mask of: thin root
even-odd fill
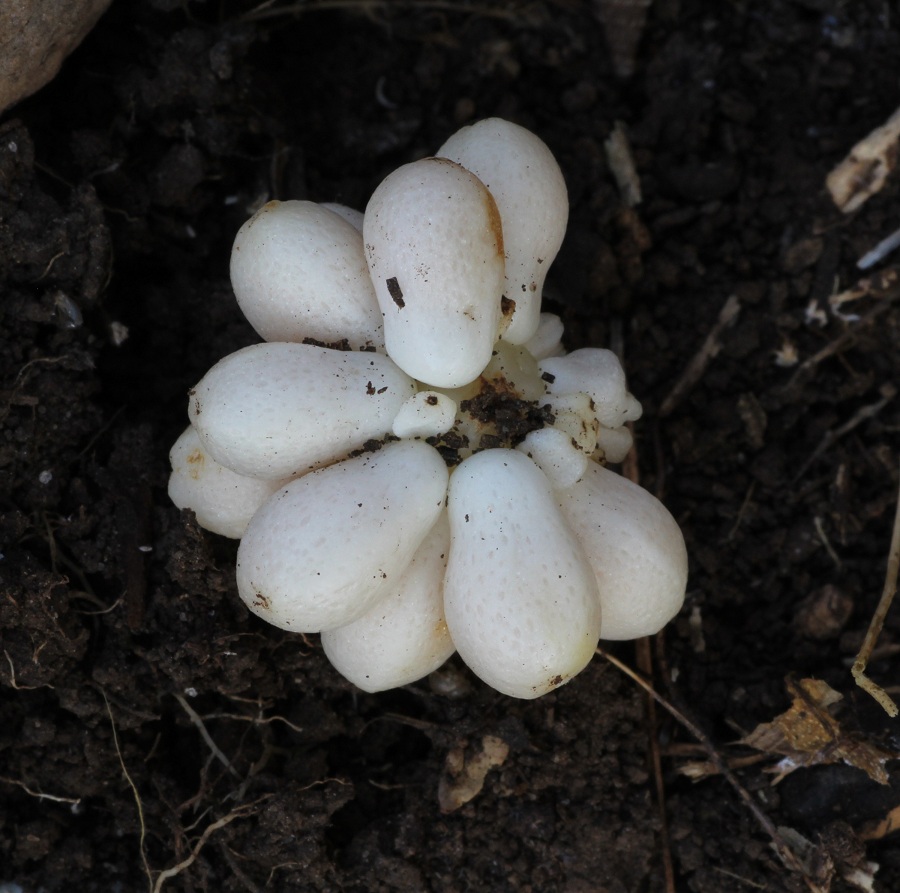
[[[0,776],[0,782],[18,786],[29,795],[37,799],[41,799],[48,800],[53,802],[70,804],[74,811],[81,805],[81,798],[72,798],[58,795],[54,795],[34,790],[20,780]]]
[[[890,717],[896,717],[900,711],[896,703],[884,690],[865,675],[866,667],[871,656],[896,592],[898,575],[900,568],[900,492],[898,498],[883,590],[881,597],[872,618],[863,643],[851,669],[851,673],[856,682],[880,704]]]
[[[216,744],[198,713],[192,708],[184,697],[179,694],[174,694],[175,698],[196,727],[207,746],[215,757],[223,764],[230,774],[237,778],[241,778],[239,774],[234,768],[228,758],[224,753]]]
[[[731,294],[722,307],[717,320],[708,334],[697,354],[690,361],[679,379],[661,405],[659,412],[660,417],[667,417],[701,378],[712,360],[718,355],[722,346],[721,333],[735,321],[740,312],[741,306],[739,298]]]
[[[110,704],[104,691],[100,689],[102,694],[110,721],[115,749],[124,775],[132,791],[136,804],[140,827],[139,848],[142,862],[148,881],[148,886],[152,893],[155,893],[152,873],[147,859],[145,843],[146,837],[146,828],[142,803],[140,795],[124,761]]]
[[[251,814],[261,802],[269,799],[272,795],[268,794],[258,800],[237,808],[231,812],[207,826],[192,850],[189,856],[171,868],[161,871],[157,877],[155,883],[152,887],[152,893],[159,893],[167,880],[178,875],[192,865],[198,857],[202,849],[208,841],[212,834],[239,818],[245,817]]]
[[[760,809],[747,790],[743,787],[706,734],[674,706],[659,694],[647,681],[626,665],[598,646],[596,652],[629,677],[666,710],[699,741],[718,770],[738,794],[755,819],[771,839],[772,844],[783,863],[788,869],[806,877],[802,864],[768,816]]]

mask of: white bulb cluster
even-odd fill
[[[569,680],[589,662],[599,638],[633,638],[657,632],[683,602],[688,567],[683,539],[675,520],[653,496],[603,466],[622,459],[632,444],[625,423],[640,417],[640,404],[628,393],[620,363],[610,351],[590,348],[564,354],[560,319],[540,311],[543,280],[563,238],[568,210],[565,183],[549,148],[533,134],[507,121],[491,118],[457,132],[437,154],[396,170],[376,189],[363,215],[340,206],[297,201],[269,202],[241,228],[234,245],[230,274],[239,305],[264,342],[236,352],[217,363],[189,394],[190,425],[171,451],[170,497],[209,530],[240,540],[237,563],[238,592],[254,614],[288,631],[321,632],[324,650],[337,669],[363,690],[377,691],[413,682],[434,670],[456,650],[477,676],[508,696],[534,698]]]

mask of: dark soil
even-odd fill
[[[601,657],[569,685],[532,703],[490,692],[456,661],[422,684],[375,696],[361,694],[331,670],[316,639],[287,635],[250,617],[235,593],[233,544],[205,532],[166,499],[167,451],[186,423],[186,392],[220,356],[256,340],[232,299],[227,273],[230,244],[240,224],[266,197],[335,200],[360,208],[387,171],[432,151],[462,123],[497,114],[534,129],[552,148],[568,180],[572,212],[567,242],[549,277],[550,304],[565,318],[571,346],[620,344],[645,417],[636,427],[639,475],[681,521],[692,560],[687,605],[652,648],[657,691],[686,712],[728,760],[754,753],[732,742],[789,707],[786,678],[819,677],[845,695],[836,718],[857,745],[900,749],[900,727],[850,681],[849,668],[881,593],[898,482],[900,434],[900,290],[890,282],[833,314],[827,297],[858,282],[857,259],[900,225],[900,175],[852,216],[837,211],[824,188],[826,173],[900,104],[900,30],[893,5],[877,0],[771,0],[767,3],[660,0],[652,6],[631,79],[617,79],[593,5],[576,1],[308,4],[302,16],[237,1],[119,0],[50,85],[0,119],[0,890],[51,891],[377,891],[606,893],[810,890],[801,870],[784,865],[747,802],[717,773],[693,783],[678,770],[706,756],[689,731],[660,707],[650,725],[642,690]],[[876,891],[900,891],[899,837],[872,826],[900,804],[900,762],[885,786],[849,765],[829,763],[799,770],[775,787],[766,771],[779,756],[737,764],[737,777],[761,815],[814,844],[806,870],[822,890],[848,891],[847,870],[877,861]],[[510,749],[469,804],[443,814],[437,792],[454,786],[453,768],[498,740]],[[644,201],[625,210],[603,148],[617,120],[628,127]],[[695,384],[661,407],[734,294],[741,310]],[[900,604],[893,607],[871,664],[872,677],[896,693],[900,679]],[[626,642],[613,652],[634,666],[636,647]]]

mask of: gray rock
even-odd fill
[[[63,3],[58,0],[5,0],[0,5],[0,114],[49,82],[57,73],[64,59],[83,40],[112,0],[67,0]]]

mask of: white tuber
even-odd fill
[[[411,377],[434,387],[454,388],[475,380],[487,364],[499,330],[504,271],[502,230],[494,199],[478,178],[454,162],[439,158],[428,158],[399,168],[381,183],[366,206],[363,235],[370,273],[382,313],[387,353]]]
[[[236,563],[239,594],[252,611],[276,626],[297,632],[316,632],[341,626],[358,618],[396,587],[398,580],[443,508],[448,478],[447,468],[437,451],[423,442],[407,441],[388,445],[378,452],[364,454],[303,476],[282,487],[253,517],[240,544]]]
[[[591,461],[584,476],[579,483],[557,493],[559,505],[566,520],[584,547],[596,577],[602,610],[601,637],[605,639],[632,639],[657,633],[677,612],[683,602],[687,578],[687,555],[681,531],[668,510],[649,492],[617,474]]]
[[[558,396],[548,396],[545,401],[555,415],[554,428],[566,432],[577,447],[589,455],[596,449],[600,426],[596,416],[596,406],[588,395],[582,391]]]
[[[220,360],[190,392],[189,416],[208,452],[221,464],[239,473],[269,479],[285,478],[338,460],[367,441],[384,435],[405,400],[415,392],[415,384],[386,356],[372,352],[337,351],[312,345],[276,342],[249,346]]]
[[[442,583],[449,553],[450,537],[447,513],[442,511],[437,521],[390,592],[353,623],[322,632],[322,644],[327,657],[340,673],[360,688],[369,692],[381,691],[414,682],[438,668],[455,650],[444,617]]]
[[[610,427],[600,426],[597,438],[597,451],[594,458],[605,462],[620,463],[625,459],[633,444],[633,439],[631,433],[627,427]]]
[[[264,340],[300,342],[307,338],[326,343],[334,343],[346,339],[352,347],[384,346],[382,320],[371,281],[368,276],[360,231],[340,213],[309,201],[270,201],[241,227],[234,242],[231,259],[231,281],[241,310]]]
[[[535,333],[523,346],[536,360],[542,360],[546,358],[565,354],[561,343],[564,330],[563,323],[557,315],[549,313],[540,313],[538,328]]]
[[[597,406],[597,418],[600,423],[608,427],[620,427],[626,422],[638,419],[641,414],[641,404],[627,391],[625,375],[617,357],[612,351],[599,348],[582,348],[564,356],[543,358],[538,364],[548,384],[547,389],[550,395],[565,395],[580,392],[588,394]]]
[[[589,458],[568,433],[556,427],[547,427],[529,433],[516,449],[528,456],[542,471],[554,489],[558,490],[570,487],[583,478],[588,466]]]
[[[632,444],[628,423],[642,413],[614,353],[591,347],[564,354],[561,319],[540,311],[543,280],[563,236],[567,206],[564,180],[549,150],[536,136],[509,122],[491,119],[462,130],[443,145],[440,155],[403,166],[377,187],[363,215],[344,207],[272,201],[243,226],[235,242],[231,275],[240,306],[265,342],[238,351],[217,363],[189,394],[190,427],[173,447],[170,493],[176,505],[193,509],[203,527],[238,538],[237,589],[252,612],[286,631],[321,632],[324,651],[343,676],[370,693],[412,682],[435,669],[455,648],[474,673],[511,697],[534,698],[568,681],[590,661],[599,637],[618,639],[654,634],[679,610],[684,597],[688,565],[683,538],[672,516],[653,496],[597,463],[622,460]]]
[[[259,508],[286,481],[282,479],[272,481],[239,474],[219,464],[204,450],[199,436],[193,426],[188,426],[173,446],[169,455],[172,470],[168,486],[168,495],[177,507],[193,509],[200,527],[227,537],[238,539],[243,535],[248,523]]]
[[[601,611],[594,575],[587,557],[560,513],[548,480],[528,457],[514,450],[498,449],[482,451],[465,460],[452,474],[448,498],[452,548],[444,586],[446,620],[456,649],[473,672],[495,689],[515,697],[534,698],[557,687],[582,670],[591,659],[599,636]]]
[[[457,404],[451,397],[441,392],[426,389],[417,393],[404,402],[393,421],[392,432],[398,438],[419,438],[434,437],[445,433],[453,427],[457,413]]]
[[[554,157],[544,142],[525,128],[499,118],[489,118],[463,128],[448,139],[436,154],[456,161],[479,178],[494,197],[501,217],[506,258],[505,275],[505,296],[516,302],[511,321],[502,338],[512,343],[523,344],[533,337],[538,329],[543,285],[550,265],[558,253],[566,228],[568,213],[568,197],[563,175]]]
[[[328,202],[323,202],[319,206],[329,210],[337,214],[353,226],[360,234],[362,234],[364,214],[360,211],[340,203]]]

